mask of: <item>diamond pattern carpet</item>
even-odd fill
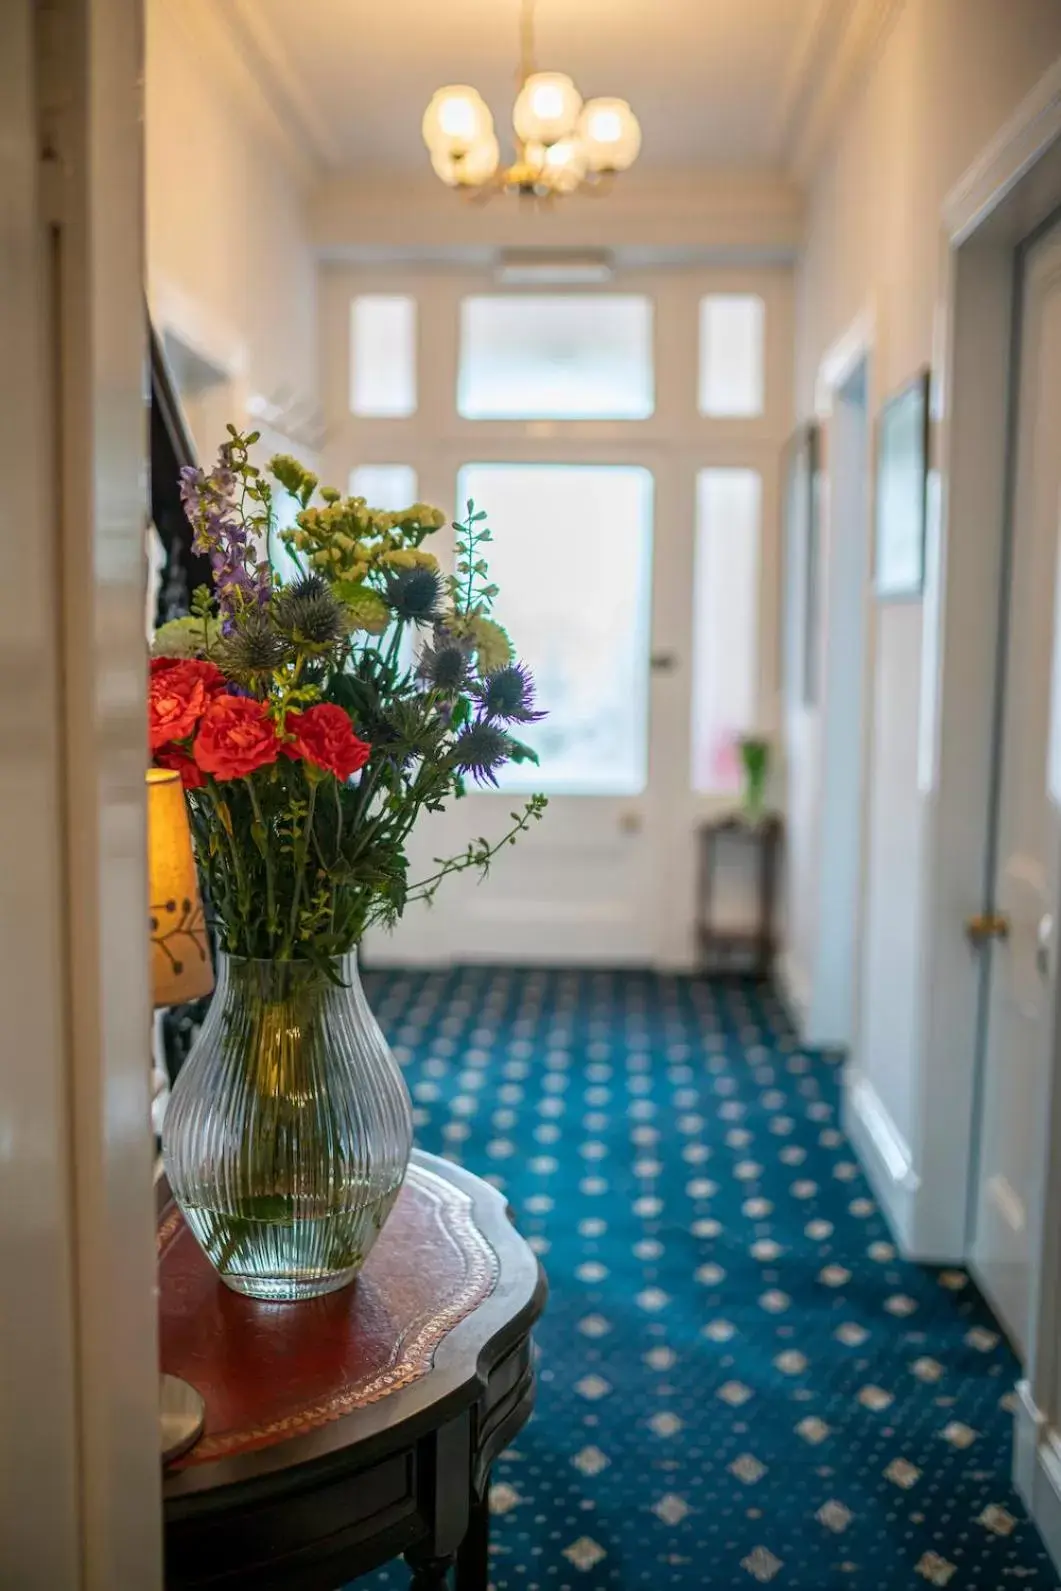
[[[368,995],[407,1072],[421,1147],[455,1158],[502,1187],[549,1273],[552,1299],[538,1332],[540,1396],[535,1418],[494,1472],[492,1581],[496,1591],[754,1591],[921,1591],[932,1585],[959,1591],[1056,1591],[1060,1581],[1009,1482],[1015,1358],[966,1273],[904,1264],[840,1127],[840,1068],[834,1058],[799,1050],[775,998],[755,986],[633,973],[558,973],[483,969],[367,975]],[[398,1563],[358,1583],[358,1588],[407,1586],[408,1572]]]

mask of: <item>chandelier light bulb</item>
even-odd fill
[[[523,142],[551,145],[561,140],[574,131],[582,106],[581,97],[570,76],[559,73],[536,73],[528,77],[517,98],[513,113],[513,122],[516,133]]]
[[[476,90],[466,85],[451,85],[437,90],[425,111],[422,123],[423,138],[431,155],[455,158],[465,156],[485,137],[492,136],[493,125],[490,111]]]
[[[641,145],[641,130],[636,117],[625,100],[614,98],[596,98],[585,103],[579,122],[579,136],[585,147],[589,169],[595,172],[619,172],[628,169],[637,158]]]
[[[432,166],[437,176],[447,185],[453,187],[478,187],[490,181],[497,171],[500,161],[500,150],[497,138],[492,131],[487,131],[465,152],[456,155],[445,149],[436,149],[431,152]]]

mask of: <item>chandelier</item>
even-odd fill
[[[448,185],[479,196],[504,191],[546,200],[582,189],[599,192],[636,160],[641,144],[640,125],[626,100],[615,98],[594,98],[584,102],[572,79],[563,73],[537,71],[534,56],[534,0],[522,0],[520,65],[517,77],[518,91],[512,114],[516,158],[511,165],[503,166],[491,112],[477,90],[466,85],[451,85],[437,90],[423,115],[422,130],[435,173]]]

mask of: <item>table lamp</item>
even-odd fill
[[[211,991],[214,983],[210,952],[192,848],[185,797],[178,771],[153,768],[147,770],[147,824],[148,836],[151,966],[154,1007],[165,1007],[198,999]],[[163,1373],[160,1388],[160,1445],[163,1462],[170,1462],[193,1446],[203,1428],[205,1410],[201,1396],[185,1381]]]

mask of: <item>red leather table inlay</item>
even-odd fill
[[[438,1343],[492,1293],[499,1273],[496,1255],[474,1223],[470,1198],[460,1189],[414,1161],[392,1213],[357,1282],[336,1294],[293,1304],[273,1304],[247,1299],[223,1286],[172,1204],[163,1213],[159,1228],[161,1369],[189,1380],[206,1400],[205,1434],[178,1468],[266,1447],[314,1429],[381,1398],[429,1372]]]

